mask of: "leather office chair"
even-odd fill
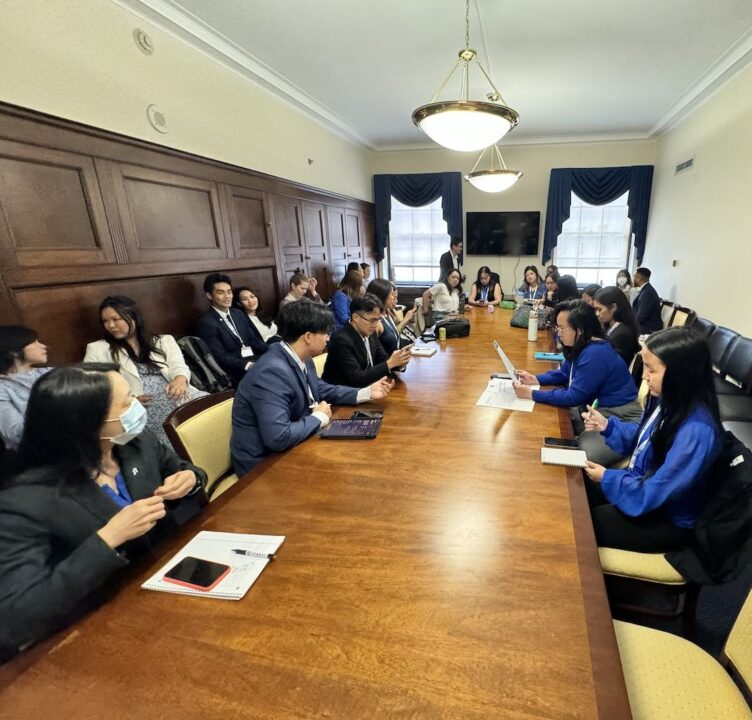
[[[671,634],[615,620],[614,624],[633,720],[659,718],[663,720],[706,720],[710,718],[752,718],[752,713],[743,692],[748,692],[752,682],[752,599],[750,594],[744,604],[728,637],[720,662],[689,641]],[[741,689],[735,683],[732,677],[739,678]]]
[[[696,317],[691,327],[698,332],[704,337],[708,339],[717,326],[712,322],[704,318]]]
[[[325,352],[313,358],[313,361],[316,371],[318,377],[321,378],[323,374],[325,364],[328,356],[328,352]]]
[[[669,301],[663,300],[661,303],[661,317],[664,329],[671,326],[671,321],[674,313],[675,307],[674,303]]]
[[[741,336],[736,336],[731,342],[718,367],[719,375],[714,378],[715,389],[718,395],[720,413],[722,420],[735,420],[752,422],[752,340]]]
[[[207,474],[207,494],[212,502],[239,480],[233,470],[230,449],[230,439],[232,428],[232,405],[235,391],[230,390],[195,399],[175,409],[166,419],[163,426],[167,435],[177,454],[182,458],[204,469]]]

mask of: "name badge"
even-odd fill
[[[247,346],[242,346],[241,351],[241,357],[245,358],[247,357],[251,357],[253,356],[253,352],[251,348]]]

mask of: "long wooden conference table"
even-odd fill
[[[531,414],[475,406],[491,372],[503,370],[491,342],[498,339],[516,366],[540,373],[552,365],[533,360],[533,352],[549,348],[546,334],[529,344],[526,331],[509,327],[510,311],[491,313],[474,309],[471,337],[446,341],[432,358],[414,358],[385,403],[385,421],[376,440],[328,442],[314,437],[289,452],[268,459],[205,510],[153,556],[139,560],[114,583],[110,599],[95,612],[0,668],[0,718],[100,720],[328,718],[347,720],[378,718],[606,718],[614,720],[631,717],[580,472],[539,463],[543,436],[572,435],[566,411],[538,404]],[[200,529],[287,535],[283,547],[242,601],[235,602],[148,592],[138,586]]]

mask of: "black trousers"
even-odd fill
[[[662,553],[688,546],[692,532],[691,529],[676,527],[661,511],[655,511],[639,517],[631,517],[623,513],[608,501],[599,484],[585,477],[585,483],[596,540],[599,547],[607,547],[649,553]]]

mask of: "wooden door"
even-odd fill
[[[306,253],[302,202],[295,198],[278,195],[270,195],[270,202],[273,238],[278,250],[280,291],[283,296],[289,287],[289,279],[296,270],[308,274],[309,270],[306,258]]]
[[[330,255],[330,264],[335,289],[344,276],[348,261],[345,225],[345,212],[343,208],[331,206],[327,206],[327,221]]]
[[[362,229],[362,221],[360,212],[356,210],[348,209],[345,212],[345,235],[347,246],[347,263],[356,261],[361,264],[364,260]]]
[[[327,240],[327,229],[325,207],[322,203],[303,202],[303,212],[306,258],[309,275],[317,280],[317,291],[327,301],[333,292],[329,259],[329,250]]]

